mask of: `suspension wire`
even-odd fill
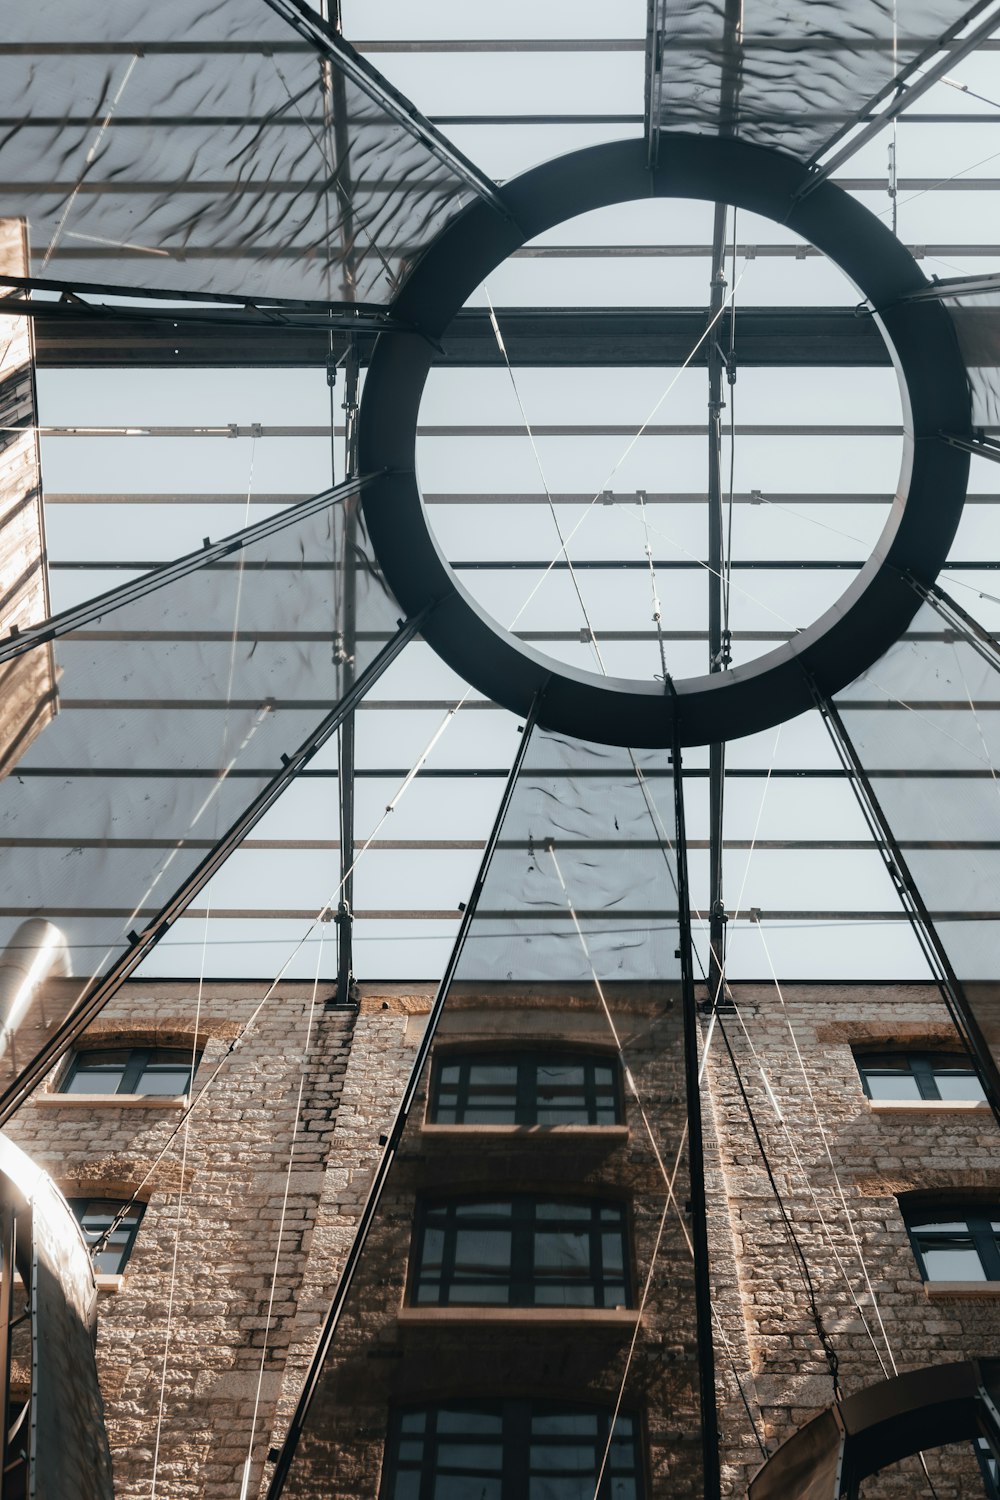
[[[187,1164],[189,1144],[189,1114],[185,1111],[172,1255],[159,1394],[153,1456],[150,1500],[155,1500],[163,1421],[165,1412],[165,1395],[180,1242],[182,1208],[187,1178]],[[205,914],[194,1028],[192,1036],[192,1051],[187,1094],[189,1098],[195,1072],[207,957],[208,929],[210,906]],[[110,1229],[105,1234],[110,1238]],[[100,1243],[106,1242],[103,1235]]]
[[[839,1271],[843,1278],[874,1350],[884,1376],[888,1376],[888,1369],[854,1288],[853,1283],[834,1240],[830,1227],[787,1122],[785,1115],[775,1095],[762,1060],[753,1043],[739,1007],[733,1005],[739,1024],[761,1076],[767,1095],[783,1133],[795,1165],[806,1187]]]
[[[121,99],[142,54],[137,50],[130,60],[118,89],[110,103],[94,138],[87,152],[82,170],[64,208],[43,258],[41,269],[44,273],[63,233],[69,215],[82,188],[84,180],[98,153],[111,124],[114,112]]]
[[[568,911],[591,974],[604,1016],[607,1022],[628,1088],[637,1106],[659,1170],[668,1188],[668,1196],[673,1201],[673,1178],[676,1174],[676,1165],[673,1174],[668,1173],[641,1097],[626,1058],[622,1042],[614,1021],[584,933],[563,876],[556,852],[555,839],[547,838],[544,842],[544,850],[549,854],[565,899]]]
[[[757,921],[757,928],[788,1032],[822,1142],[824,1150],[851,1235],[866,1287],[883,1341],[893,1375],[898,1374],[898,1368],[868,1269],[853,1216],[848,1205],[841,1178],[833,1159],[828,1136],[798,1042],[782,989],[765,936],[762,922]]]
[[[358,212],[344,184],[342,164],[334,162],[331,158],[326,141],[316,133],[303,113],[300,104],[302,98],[313,93],[314,85],[310,84],[296,94],[293,93],[276,59],[271,53],[271,60],[290,104],[325,163],[329,177],[327,188],[331,187],[346,206],[352,217],[380,262],[387,280],[393,292],[397,289],[399,278],[393,271],[367,224]],[[284,109],[273,111],[272,120],[284,113]],[[328,201],[330,192],[324,192],[324,199]]]
[[[995,108],[1000,109],[1000,102],[972,90],[968,86],[953,78],[944,75],[939,81],[944,84],[964,93],[970,97],[986,103]]]
[[[1000,795],[1000,779],[993,761],[990,749],[961,659],[956,641],[951,641],[952,650],[962,680],[969,706],[983,750],[986,762],[989,767],[995,788]]]
[[[155,1500],[165,1403],[167,1373],[171,1342],[172,1325],[190,1136],[190,1114],[186,1108],[183,1119],[180,1179],[178,1186],[173,1246],[154,1448],[150,1500]],[[226,708],[223,722],[221,760],[225,761],[228,750],[231,708],[245,567],[245,552],[241,548],[237,571],[233,627],[231,636],[227,685],[225,695]],[[196,1068],[207,959],[208,934],[213,898],[208,894],[204,920],[188,1087],[186,1094],[190,1097]],[[252,500],[256,437],[252,437],[251,443],[243,526],[249,525]]]
[[[694,1248],[686,1222],[676,1197],[675,1186],[687,1139],[687,1124],[683,1127],[672,1169],[668,1173],[648,1116],[647,1110],[625,1056],[624,1048],[613,1018],[585,936],[559,864],[554,840],[548,838],[543,846],[551,859],[617,1052],[619,1062],[637,1107],[667,1191],[658,1232],[639,1307],[595,1488],[594,1500],[597,1500],[610,1452],[615,1426],[623,1398],[638,1338],[641,1321],[651,1285],[668,1210],[673,1207],[689,1253],[693,1258]],[[751,1411],[734,1359],[731,1346],[719,1319],[717,1310],[713,1309],[716,1323],[720,1330],[730,1363],[758,1445],[766,1458],[767,1453]],[[699,1083],[704,1076],[712,1031],[710,1026],[699,1069]]]
[[[483,287],[489,311],[489,316],[496,342],[506,368],[522,420],[524,424],[534,459],[546,498],[551,517],[560,545],[558,556],[562,555],[565,559],[570,578],[589,634],[589,640],[602,673],[607,674],[578,578],[568,551],[566,542],[552,498],[535,436],[524,405],[501,332],[492,300],[487,286],[484,282]]]
[[[829,1337],[817,1304],[815,1288],[806,1258],[803,1252],[773,1172],[761,1135],[723,1020],[720,1015],[718,1024],[758,1149],[790,1243],[794,1250],[799,1263],[809,1299],[812,1318],[818,1339],[827,1363],[833,1386],[834,1396],[838,1403],[842,1398],[839,1377],[839,1359]]]
[[[888,182],[887,187],[891,208],[891,227],[893,235],[897,235],[898,223],[897,131],[897,118],[894,113],[891,123],[888,150]],[[896,87],[897,100],[903,85],[898,80],[898,23],[897,0],[892,1],[892,14],[891,59],[893,78],[897,80]]]
[[[884,1374],[886,1368],[831,1233],[785,1120],[784,1114],[775,1096],[762,1061],[754,1045],[735,997],[727,983],[726,990],[761,1076],[766,1092],[787,1139],[792,1154],[809,1191],[835,1258],[864,1324]],[[785,1005],[784,997],[758,920],[758,928],[795,1050],[831,1168],[833,1172],[863,1273],[894,1373],[896,1368],[882,1319],[840,1181],[835,1168],[824,1128]],[[750,860],[755,846],[780,736],[779,727],[762,796],[736,910],[741,908],[749,871]]]
[[[644,550],[648,563],[652,596],[652,619],[655,625],[660,658],[662,678],[665,684],[669,675],[666,661],[665,644],[662,626],[662,609],[658,593],[658,588],[652,549],[649,538],[649,529],[646,511],[646,499],[645,492],[640,490],[638,494],[642,522],[644,530]]]
[[[254,1400],[247,1456],[245,1461],[239,1500],[247,1500],[252,1466],[254,1442],[263,1383],[282,1248],[282,1244],[299,1130],[303,1098],[319,988],[323,948],[322,933],[314,976],[292,1128],[292,1133],[275,1246],[275,1251],[264,1328],[260,1362]]]

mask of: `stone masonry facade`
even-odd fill
[[[430,985],[362,985],[358,1007],[328,1006],[329,989],[308,984],[196,983],[162,981],[129,984],[90,1030],[84,1045],[190,1047],[201,1053],[190,1114],[180,1102],[59,1096],[60,1066],[16,1117],[9,1131],[71,1197],[135,1198],[147,1206],[127,1269],[100,1301],[98,1354],[119,1500],[257,1500],[295,1404],[426,1022]],[[762,1458],[833,1397],[830,1350],[846,1395],[899,1370],[1000,1350],[1000,1285],[924,1287],[899,1209],[907,1194],[986,1204],[1000,1202],[1000,1135],[986,1106],[873,1106],[863,1093],[854,1049],[957,1050],[957,1039],[938,993],[925,985],[734,985],[737,1008],[716,1019],[705,1062],[703,1113],[724,1495],[741,1496]],[[625,1127],[600,1133],[566,1127],[531,1133],[429,1125],[424,1087],[417,1098],[294,1465],[288,1496],[378,1500],[389,1410],[408,1401],[514,1394],[621,1407],[641,1420],[649,1500],[699,1495],[696,1345],[683,1151],[633,1352],[634,1310],[530,1316],[407,1306],[407,1274],[415,1207],[422,1195],[484,1190],[588,1192],[628,1203],[636,1302],[649,1272],[666,1196],[657,1154],[673,1169],[684,1128],[679,1003],[670,986],[620,986],[608,999],[642,1105],[627,1093]],[[592,994],[497,985],[452,993],[437,1046],[571,1044],[614,1053],[606,1020]],[[983,1494],[972,1451],[965,1447],[925,1455],[938,1500]],[[867,1481],[865,1500],[932,1494],[916,1459]],[[748,1107],[810,1275],[811,1294],[748,1118]]]

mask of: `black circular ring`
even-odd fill
[[[510,220],[478,201],[448,226],[420,260],[393,305],[396,316],[418,331],[380,334],[366,377],[359,426],[360,472],[374,476],[361,494],[366,524],[388,583],[410,618],[429,609],[420,631],[436,652],[472,686],[522,716],[541,693],[538,721],[542,726],[610,745],[661,746],[672,744],[676,714],[679,744],[706,744],[766,729],[812,706],[810,678],[824,695],[835,693],[867,668],[906,630],[921,602],[906,576],[930,586],[943,566],[961,514],[968,476],[969,456],[940,437],[971,434],[970,388],[950,316],[938,300],[906,300],[928,285],[915,260],[879,220],[828,180],[812,186],[806,167],[790,155],[728,139],[670,133],[662,137],[659,167],[650,170],[642,141],[628,141],[580,150],[525,173],[502,188]],[[559,664],[509,635],[467,592],[436,545],[422,501],[415,471],[416,426],[421,394],[441,336],[477,285],[518,246],[562,221],[594,208],[653,196],[727,202],[785,225],[821,250],[852,280],[872,307],[899,376],[904,418],[904,455],[897,495],[872,556],[834,606],[787,643],[741,667],[677,682],[669,693],[661,683],[603,677]]]

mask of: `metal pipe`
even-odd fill
[[[20,1024],[34,999],[49,979],[70,977],[73,972],[65,934],[45,918],[33,917],[20,924],[0,957],[0,1059],[5,1055]]]

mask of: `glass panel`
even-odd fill
[[[994,769],[1000,762],[1000,660],[987,642],[980,642],[944,595],[942,612],[924,602],[906,636],[834,700],[895,838],[904,846],[904,857],[974,1017],[995,1058],[1000,1056],[1000,994],[995,980],[1000,968],[1000,807]]]
[[[459,208],[467,189],[462,179],[335,66],[331,72],[310,45],[266,5],[236,0],[171,0],[169,6],[147,0],[35,0],[30,7],[4,3],[0,90],[14,122],[0,140],[0,216],[26,216],[32,224],[32,272],[39,277],[242,297],[288,297],[331,302],[388,302],[406,268]]]
[[[157,1096],[179,1096],[188,1092],[190,1080],[190,1068],[145,1070],[136,1083],[136,1093]]]
[[[116,1052],[109,1054],[80,1054],[73,1064],[71,1075],[60,1087],[60,1092],[75,1093],[113,1094],[117,1092],[122,1082],[128,1057],[127,1053]],[[107,1061],[99,1061],[106,1056]]]
[[[663,59],[660,121],[663,129],[691,129],[712,134],[732,134],[757,144],[780,147],[804,158],[816,152],[931,41],[969,10],[965,0],[914,0],[906,9],[906,36],[894,36],[894,9],[886,4],[838,4],[824,6],[807,28],[790,34],[786,13],[763,0],[747,0],[740,13],[742,35],[739,43],[732,42],[730,13],[725,0],[680,0],[665,7],[658,49]]]
[[[937,1242],[933,1245],[921,1244],[928,1280],[959,1281],[986,1281],[986,1274],[977,1251],[969,1245],[957,1240],[953,1242]]]
[[[619,1069],[616,1036],[640,1097],[647,1102],[655,1144],[676,1175],[673,1191],[681,1205],[692,1196],[685,1142],[684,1033],[680,978],[674,771],[666,751],[610,748],[536,730],[527,743],[437,1032],[444,1064],[507,1065],[525,1038],[569,1034],[588,1049],[604,1047],[602,1083],[609,1089]],[[407,1295],[400,1271],[400,1230],[410,1213],[419,1213],[418,1191],[440,1192],[447,1168],[420,1138],[422,1122],[415,1110],[408,1122],[364,1251],[380,1271],[354,1279],[314,1386],[312,1405],[285,1483],[287,1500],[310,1500],[350,1465],[370,1472],[372,1390],[390,1407],[395,1392],[427,1381],[429,1341],[404,1347],[402,1360],[371,1360],[388,1296]],[[618,1267],[603,1283],[597,1260],[605,1234],[615,1236],[620,1225],[599,1216],[608,1203],[539,1203],[530,1217],[520,1194],[513,1215],[486,1224],[483,1204],[457,1206],[449,1220],[440,1201],[424,1204],[424,1227],[456,1235],[456,1273],[444,1295],[455,1305],[472,1306],[501,1291],[494,1277],[496,1250],[510,1256],[514,1295],[540,1306],[620,1305],[628,1301]],[[685,1481],[693,1492],[699,1487],[699,1374],[697,1357],[665,1365],[658,1336],[639,1328],[629,1397],[650,1410],[663,1451],[684,1453]],[[538,1342],[515,1323],[472,1317],[448,1338],[449,1379],[472,1391],[500,1367],[507,1390],[530,1391],[538,1381]],[[657,1253],[658,1272],[669,1291],[672,1342],[697,1350],[697,1321],[685,1226],[670,1214]],[[565,1180],[567,1156],[558,1142],[514,1134],[503,1142],[505,1169],[526,1182],[545,1172]],[[638,1285],[645,1283],[656,1241],[666,1183],[635,1224],[635,1243],[620,1255]],[[522,1469],[503,1500],[521,1500],[531,1492],[528,1434],[522,1424],[507,1451]],[[490,1041],[510,1037],[508,1056],[456,1055],[452,1048],[473,1046],[488,1024]],[[583,1054],[561,1056],[551,1047],[534,1055],[532,1066],[583,1062]],[[590,1462],[581,1482],[594,1500],[600,1436],[595,1433]],[[620,1478],[625,1495],[638,1470],[624,1461],[604,1488],[612,1496]],[[456,1158],[483,1169],[472,1141]],[[422,1272],[413,1266],[408,1295],[419,1298]],[[542,1276],[531,1276],[537,1247],[542,1250]],[[561,1152],[556,1167],[542,1160],[547,1152]],[[446,1272],[449,1253],[433,1247]],[[437,1492],[426,1475],[424,1494]],[[462,1078],[447,1085],[460,1094]],[[434,1268],[428,1287],[442,1278]]]
[[[950,1074],[935,1070],[935,1079],[941,1098],[945,1100],[966,1100],[979,1101],[984,1099],[985,1095],[981,1082],[975,1074],[961,1073],[957,1072]]]
[[[20,956],[28,919],[44,914],[64,933],[72,977],[41,986],[18,1030],[17,1046],[0,1057],[0,1088],[9,1085],[60,1021],[73,1010],[93,975],[105,972],[129,945],[129,932],[144,929],[343,694],[343,665],[336,660],[343,606],[345,502],[333,500],[291,511],[288,525],[199,570],[116,607],[48,645],[30,649],[54,653],[61,703],[67,703],[0,783],[0,832],[14,852],[0,870],[0,944]],[[377,568],[362,546],[357,556],[357,668],[364,668],[395,631],[399,608],[382,586]]]
[[[921,1095],[917,1082],[911,1073],[876,1073],[865,1070],[865,1077],[871,1098],[877,1100],[899,1100],[920,1099]]]

